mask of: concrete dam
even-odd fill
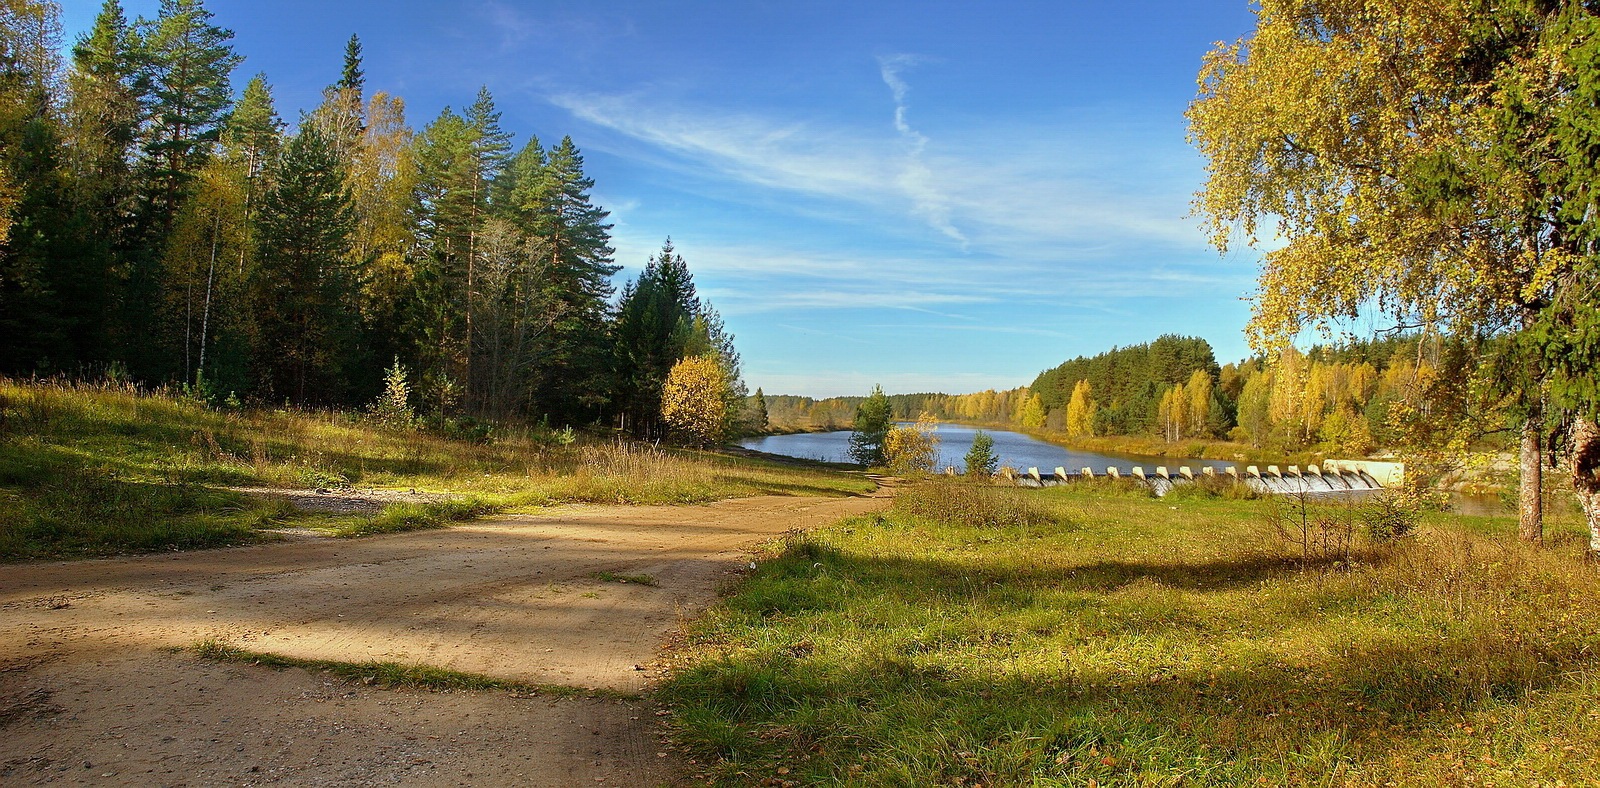
[[[1134,466],[1126,475],[1116,467],[1108,467],[1101,475],[1086,466],[1073,474],[1058,466],[1053,473],[1041,473],[1038,468],[1028,468],[1026,472],[1003,470],[1000,477],[1022,487],[1047,487],[1103,479],[1117,480],[1128,479],[1147,485],[1160,497],[1176,486],[1195,483],[1197,478],[1214,477],[1246,485],[1259,492],[1273,494],[1336,495],[1380,490],[1403,481],[1404,465],[1400,463],[1330,460],[1321,465],[1308,465],[1304,470],[1293,464],[1280,469],[1277,465],[1258,466],[1249,465],[1241,472],[1237,465],[1223,468],[1204,467],[1198,477],[1189,466],[1180,466],[1174,474],[1165,466],[1157,466],[1151,474],[1142,467]],[[955,474],[954,468],[946,468],[946,474]]]

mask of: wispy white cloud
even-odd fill
[[[879,73],[897,101],[893,136],[874,131],[871,126],[852,127],[677,104],[671,106],[639,95],[554,94],[549,100],[581,120],[607,130],[634,145],[613,145],[611,153],[642,159],[694,177],[800,194],[841,207],[837,215],[892,226],[895,215],[936,229],[940,236],[971,251],[1021,260],[1101,259],[1138,246],[1203,251],[1206,241],[1189,213],[1189,198],[1200,167],[1179,135],[1167,141],[1151,129],[1092,114],[1046,126],[966,129],[937,144],[910,125],[906,114],[910,87],[902,73],[912,60],[885,58]],[[1127,140],[1150,135],[1149,144],[1132,145]]]
[[[1017,381],[996,374],[952,372],[930,373],[888,373],[853,370],[843,371],[770,371],[763,369],[753,374],[769,392],[817,397],[864,395],[875,385],[882,385],[886,391],[897,392],[957,391],[961,392],[976,391],[992,388],[1010,388],[1018,385]]]
[[[478,13],[486,23],[485,29],[495,32],[499,37],[499,43],[502,53],[514,50],[529,40],[534,34],[536,29],[532,20],[516,8],[498,0],[481,0],[477,5]]]
[[[691,113],[656,108],[635,96],[619,95],[607,96],[566,93],[552,96],[550,101],[580,119],[683,157],[694,167],[709,169],[756,185],[859,201],[884,197],[893,174],[888,165],[889,147],[883,143],[852,139],[839,132],[816,128],[801,122],[775,122],[747,114],[698,111]]]
[[[746,292],[717,287],[703,289],[706,295],[727,314],[748,314],[788,310],[849,309],[883,310],[898,309],[926,311],[928,306],[987,303],[994,300],[988,296],[920,290],[876,287],[871,289],[849,290],[831,288],[804,290],[777,290],[764,288],[757,292]]]
[[[965,250],[969,245],[968,238],[951,222],[951,211],[948,198],[937,186],[934,173],[924,160],[923,155],[929,141],[926,136],[912,128],[908,120],[910,87],[901,75],[903,70],[915,65],[918,60],[915,56],[902,54],[879,58],[881,77],[891,90],[894,102],[894,126],[905,145],[905,160],[898,179],[899,184],[914,202],[914,211],[942,234],[959,243]]]
[[[869,324],[862,327],[869,330],[882,330],[936,332],[940,334],[961,333],[1008,334],[1030,336],[1039,336],[1053,338],[1063,338],[1067,336],[1066,332],[1057,330],[1024,326],[992,325],[984,325],[967,322],[956,324]]]

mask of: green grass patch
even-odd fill
[[[653,576],[646,574],[620,574],[603,571],[595,573],[594,577],[603,582],[629,583],[653,587],[658,586],[658,582]]]
[[[445,527],[451,523],[464,521],[503,510],[503,506],[493,505],[474,498],[424,503],[397,503],[385,505],[378,513],[369,517],[339,518],[342,522],[325,529],[334,536],[349,538]]]
[[[606,690],[508,680],[421,664],[384,661],[349,662],[299,658],[249,650],[218,639],[204,639],[186,649],[201,658],[222,662],[257,665],[279,670],[295,668],[328,673],[346,681],[385,688],[418,689],[439,692],[468,691],[503,691],[564,697],[603,697],[621,699],[636,699],[637,695]]]
[[[61,458],[42,446],[34,452],[10,454],[0,466],[0,558],[91,557],[120,553],[205,548],[248,543],[262,538],[261,529],[275,525],[288,515],[285,505],[185,482],[128,478],[104,466],[85,466],[75,458]]]
[[[770,777],[826,785],[1128,785],[1582,783],[1600,769],[1600,757],[1583,744],[1600,735],[1600,637],[1594,568],[1581,563],[1581,543],[1534,551],[1514,542],[1511,520],[1430,514],[1415,539],[1359,545],[1346,560],[1307,561],[1268,527],[1270,501],[1209,498],[1158,500],[1084,486],[1001,492],[991,499],[919,485],[887,516],[858,518],[776,543],[749,579],[698,623],[660,695],[673,707],[677,739],[724,784],[746,784]]]

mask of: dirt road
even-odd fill
[[[83,562],[0,566],[0,784],[246,785],[652,785],[677,782],[685,766],[661,753],[654,711],[641,699],[522,697],[503,692],[438,693],[382,690],[303,671],[213,663],[167,649],[217,637],[254,651],[351,662],[373,659],[414,662],[511,679],[629,693],[646,689],[660,644],[677,626],[713,601],[716,587],[743,564],[746,549],[773,535],[880,508],[888,499],[764,497],[688,507],[576,507],[422,532],[349,541],[317,539],[233,549]],[[650,575],[656,585],[601,579],[603,575]]]

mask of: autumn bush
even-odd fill
[[[924,417],[914,424],[892,426],[885,435],[882,446],[885,463],[891,472],[902,476],[934,472],[939,453],[939,440],[936,430],[936,423],[929,417]]]

